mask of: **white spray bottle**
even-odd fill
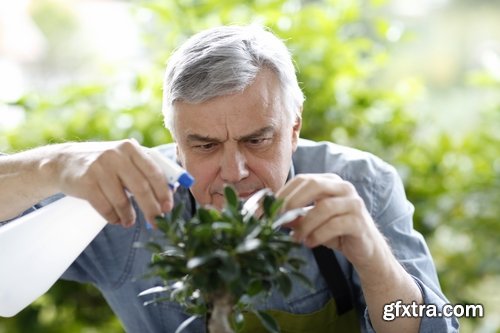
[[[78,256],[106,225],[106,220],[85,200],[69,196],[61,199],[8,223],[0,228],[0,317],[12,317],[22,310],[47,291],[60,277]],[[184,187],[190,187],[194,179],[182,168],[173,162],[167,159],[156,150],[151,149],[147,152],[163,170],[170,186],[178,184]]]

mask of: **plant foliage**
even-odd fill
[[[288,233],[279,227],[285,222],[279,214],[282,203],[270,193],[264,194],[262,202],[262,216],[258,217],[254,213],[255,209],[250,209],[242,204],[232,187],[225,187],[226,206],[222,211],[211,208],[198,208],[195,215],[188,221],[181,218],[182,204],[178,204],[166,217],[157,219],[157,225],[165,240],[154,240],[142,245],[152,251],[151,271],[148,276],[160,277],[164,282],[164,286],[157,286],[145,291],[140,295],[153,294],[161,295],[146,304],[162,301],[170,301],[180,303],[187,312],[196,317],[211,314],[211,319],[217,320],[215,316],[218,300],[228,300],[230,309],[228,319],[237,328],[244,326],[244,311],[253,311],[262,322],[264,326],[273,332],[277,331],[277,325],[270,315],[253,309],[251,299],[259,295],[268,295],[272,289],[279,290],[285,297],[292,291],[292,277],[310,286],[308,278],[300,272],[300,268],[304,263],[301,259],[290,256],[290,252],[299,246]]]

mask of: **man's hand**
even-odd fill
[[[423,301],[421,293],[413,278],[406,272],[393,255],[389,246],[377,228],[364,203],[352,184],[333,174],[302,174],[289,181],[276,195],[285,199],[285,210],[311,205],[315,206],[305,215],[287,225],[292,228],[294,237],[299,241],[310,247],[321,245],[340,250],[353,265],[359,275],[371,322],[376,332],[417,332],[420,324],[420,318],[399,318],[391,322],[382,321],[383,306],[396,300],[408,303],[415,302],[419,304]]]
[[[303,242],[306,246],[313,247],[321,245],[342,251],[348,260],[356,266],[363,266],[371,261],[376,249],[383,238],[377,229],[361,198],[356,191],[353,185],[334,174],[304,174],[296,177],[289,181],[276,195],[285,199],[285,209],[292,209],[313,204],[314,208],[309,211],[305,217],[297,219],[289,225],[293,230],[293,235],[296,240]]]
[[[131,226],[137,217],[125,190],[132,194],[149,222],[154,223],[155,217],[172,209],[173,203],[172,191],[168,188],[166,179],[161,170],[147,154],[144,149],[135,140],[121,140],[123,141],[101,142],[69,143],[51,146],[47,157],[41,165],[42,169],[48,170],[49,179],[53,184],[55,191],[87,200],[109,223]]]

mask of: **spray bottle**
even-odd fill
[[[30,304],[49,289],[60,277],[79,255],[106,225],[107,221],[85,200],[70,196],[66,196],[61,199],[8,223],[0,228],[0,317],[12,317]],[[170,186],[180,185],[187,188],[192,185],[193,179],[182,167],[165,158],[158,150],[149,149],[148,153],[164,172]]]

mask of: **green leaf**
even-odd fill
[[[215,221],[220,220],[220,213],[217,211],[213,209],[209,209],[201,207],[197,210],[198,217],[202,223],[212,223]]]
[[[274,318],[267,313],[263,311],[253,311],[253,312],[259,319],[263,325],[269,332],[274,333],[280,333],[280,330],[278,325]]]
[[[136,247],[145,248],[149,250],[149,251],[153,253],[158,252],[162,252],[163,250],[162,246],[157,243],[153,242],[147,242],[146,244],[142,244],[142,243],[137,242],[133,244]]]
[[[164,217],[158,216],[155,218],[155,221],[158,227],[158,229],[164,233],[168,233],[172,224],[171,221],[171,219],[168,214]]]
[[[225,230],[230,231],[234,229],[234,225],[228,222],[216,222],[211,225],[212,230]]]
[[[191,270],[198,268],[203,265],[212,260],[216,258],[215,257],[213,254],[209,254],[209,255],[202,256],[198,256],[190,259],[187,263],[187,268]]]
[[[168,247],[160,253],[161,256],[166,257],[170,257],[185,258],[185,256],[184,252],[180,249],[176,247]]]
[[[162,262],[163,258],[159,253],[153,253],[151,257],[151,262],[152,264],[156,264],[160,262]]]
[[[197,210],[197,214],[199,218],[202,223],[212,223],[214,220],[212,215],[209,210],[206,209],[202,207],[201,207]]]
[[[212,227],[211,225],[201,224],[203,225],[198,225],[192,228],[190,232],[190,240],[194,240],[191,238],[195,238],[195,240],[203,242],[206,240],[209,240],[212,236]]]
[[[236,249],[236,253],[240,254],[249,252],[253,251],[257,249],[261,246],[262,242],[260,239],[252,238],[250,239],[245,239],[243,243],[239,245]]]
[[[237,262],[230,260],[223,260],[222,263],[222,267],[221,265],[218,269],[218,273],[221,278],[228,283],[230,283],[235,280],[237,280],[240,274],[240,268]]]
[[[239,204],[239,200],[236,192],[232,187],[228,186],[227,185],[224,189],[224,192],[227,204],[231,209],[238,209]]]
[[[244,323],[244,317],[242,313],[240,311],[236,310],[235,310],[233,314],[233,320],[236,331],[240,331],[243,329]]]
[[[275,217],[282,207],[284,203],[284,200],[282,199],[276,199],[273,203],[270,209],[270,216],[271,218],[275,218]]]
[[[163,293],[169,290],[169,288],[165,286],[157,286],[150,288],[139,293],[138,296],[143,296],[158,293]]]
[[[253,279],[247,289],[247,294],[250,296],[254,296],[264,290],[261,280]]]
[[[253,239],[257,237],[258,237],[262,230],[262,226],[258,225],[256,225],[246,237],[246,239]]]
[[[288,296],[290,293],[292,289],[292,282],[290,278],[287,274],[283,273],[279,275],[276,281],[277,285],[278,283],[278,288],[280,291],[284,296]]]
[[[271,217],[272,215],[272,206],[275,200],[274,196],[268,195],[267,194],[264,198],[263,203],[263,207],[264,213],[266,217]]]
[[[197,315],[193,315],[181,323],[176,330],[175,333],[179,333],[185,329],[195,320],[200,317]]]
[[[303,265],[307,264],[306,263],[303,259],[294,257],[292,257],[288,259],[288,264],[293,267],[293,268],[297,270],[298,269]]]
[[[173,209],[171,213],[171,219],[172,223],[176,223],[180,218],[183,210],[184,210],[184,203],[180,202],[181,203],[176,204]]]
[[[219,249],[214,252],[207,255],[201,256],[197,256],[190,259],[187,263],[187,268],[191,270],[197,268],[204,265],[212,260],[216,259],[220,259],[223,260],[229,257],[229,255],[227,251],[221,250]]]
[[[265,216],[271,219],[275,219],[274,218],[279,211],[282,206],[284,202],[282,199],[280,199],[276,198],[273,194],[269,194],[264,197],[263,206]]]

